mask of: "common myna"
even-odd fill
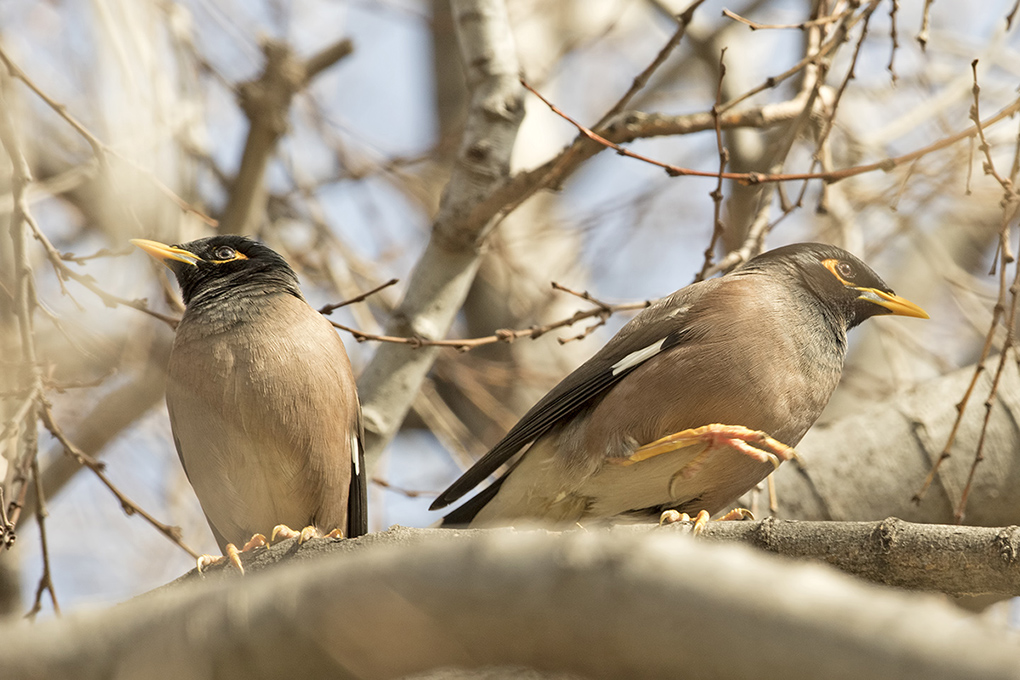
[[[438,497],[430,509],[447,507],[509,461],[511,467],[491,485],[445,517],[442,525],[499,525],[534,522],[565,525],[587,520],[659,518],[665,512],[701,513],[703,520],[725,508],[794,454],[792,449],[821,413],[841,377],[849,330],[871,316],[885,314],[929,318],[920,307],[895,295],[876,273],[854,255],[830,245],[803,242],[761,254],[724,277],[694,283],[656,302],[625,325],[609,343],[552,389],[484,456]]]
[[[257,241],[225,234],[173,246],[140,239],[131,242],[167,266],[176,276],[186,308],[176,332],[168,366],[167,403],[176,449],[220,548],[239,568],[235,545],[264,545],[266,534],[298,535],[290,527],[301,529],[301,538],[337,531],[350,538],[367,532],[367,495],[362,443],[361,411],[350,361],[337,331],[302,298],[295,272],[279,254]]]

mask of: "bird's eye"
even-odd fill
[[[855,278],[855,273],[854,269],[850,264],[846,262],[841,261],[837,263],[836,267],[839,275],[845,279],[849,280]]]
[[[215,249],[213,254],[215,259],[223,261],[235,259],[236,255],[236,251],[232,248],[228,246],[220,246]]]

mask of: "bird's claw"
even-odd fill
[[[299,546],[312,538],[322,537],[321,532],[314,526],[310,525],[305,527],[299,531],[295,531],[283,523],[274,527],[270,540],[275,543],[278,539],[280,540],[292,538],[297,538]],[[336,537],[333,533],[341,530],[336,529],[327,536],[330,537]],[[342,537],[342,530],[339,535]]]
[[[246,552],[259,547],[268,547],[269,543],[264,535],[260,533],[256,533],[249,539],[241,549],[240,552]]]
[[[721,517],[719,517],[716,521],[754,520],[755,519],[754,515],[749,509],[738,507],[731,510]]]
[[[686,512],[682,513],[674,509],[664,511],[660,516],[659,523],[660,526],[670,524],[692,521],[692,518]],[[694,519],[694,523],[691,531],[692,535],[696,536],[700,534],[710,519],[708,512],[704,510],[700,510]]]
[[[227,543],[223,556],[203,555],[199,556],[196,561],[196,568],[200,573],[206,568],[227,561],[243,576],[245,572],[240,557],[241,553],[250,551],[259,547],[268,547],[268,542],[265,536],[260,533],[255,533],[240,550],[232,543]]]
[[[659,525],[660,526],[682,522],[689,522],[693,519],[686,513],[682,513],[674,509],[664,511],[660,516]],[[754,516],[750,511],[744,508],[736,508],[714,521],[728,521],[749,519],[753,520]],[[710,520],[708,512],[701,509],[693,520],[694,523],[691,532],[695,536],[700,535]]]
[[[198,557],[196,561],[197,572],[201,573],[209,567],[227,562],[237,571],[243,576],[245,571],[240,559],[240,551],[232,544],[227,544],[224,555],[216,556],[205,554]]]
[[[206,554],[202,554],[196,560],[196,568],[199,573],[201,573],[207,568],[221,563],[227,558],[224,556],[217,556]]]

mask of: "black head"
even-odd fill
[[[143,239],[132,239],[132,243],[163,263],[173,272],[180,286],[185,305],[201,304],[235,295],[251,296],[285,292],[301,298],[296,275],[287,262],[275,251],[256,241],[237,235],[219,235],[172,246]]]
[[[744,272],[757,271],[790,278],[813,294],[827,313],[833,313],[839,317],[846,329],[852,328],[871,316],[889,314],[923,318],[929,318],[927,313],[913,303],[896,295],[870,267],[851,253],[832,245],[816,243],[798,243],[771,250],[752,259],[737,271]]]

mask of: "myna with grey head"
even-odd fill
[[[168,368],[167,403],[176,449],[221,550],[239,567],[235,545],[265,545],[265,534],[298,535],[288,527],[298,527],[302,539],[331,532],[353,538],[367,532],[367,498],[360,405],[351,365],[341,339],[328,321],[306,302],[299,289],[296,274],[279,254],[259,242],[241,236],[221,235],[172,246],[141,239],[131,242],[167,266],[178,280],[186,309],[176,331]]]
[[[509,468],[496,481],[444,518],[443,526],[509,525],[529,522],[566,525],[588,520],[657,519],[665,512],[699,513],[703,520],[725,508],[794,454],[792,449],[820,415],[841,377],[849,330],[870,317],[885,314],[929,318],[920,307],[894,294],[876,273],[857,257],[835,246],[803,242],[763,253],[723,277],[694,283],[651,305],[629,322],[604,347],[552,389],[498,443],[437,498],[430,509],[440,509],[457,500],[508,462]]]

